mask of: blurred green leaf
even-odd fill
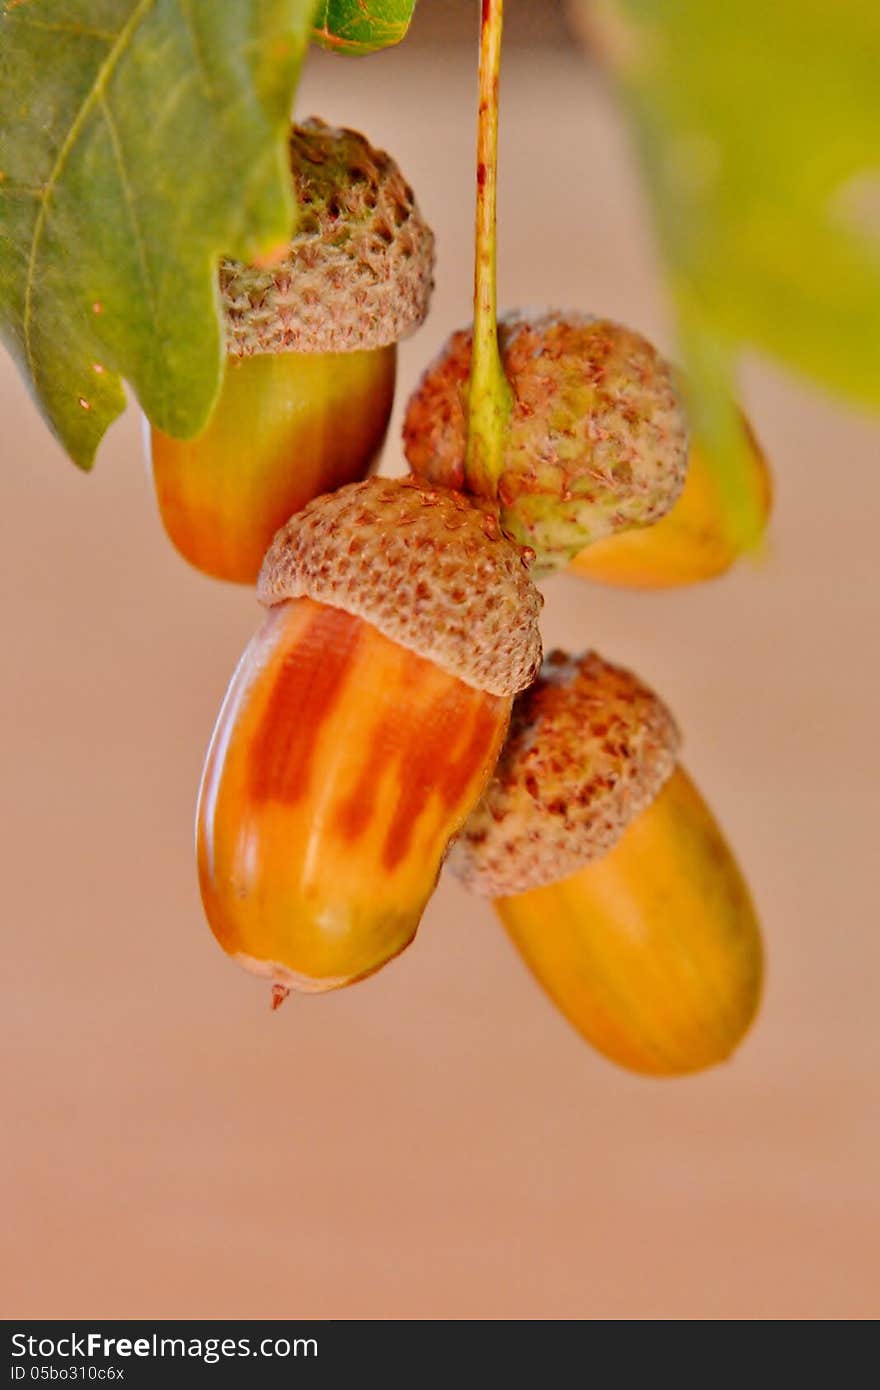
[[[880,8],[874,0],[732,0],[720,5],[694,0],[575,0],[596,50],[614,70],[632,117],[651,194],[659,239],[678,309],[697,428],[711,448],[732,525],[745,540],[755,534],[758,516],[744,489],[736,426],[728,392],[737,353],[753,346],[861,404],[880,406]]]
[[[87,467],[108,424],[125,408],[120,376],[129,380],[149,418],[172,435],[192,436],[204,425],[219,387],[223,360],[215,265],[222,252],[248,260],[289,236],[294,217],[285,139],[291,103],[314,12],[314,0],[42,0],[12,0],[0,8],[0,328],[51,428],[77,463]]]
[[[313,39],[324,47],[339,53],[354,55],[368,54],[399,43],[406,36],[417,0],[319,0],[314,22]]]

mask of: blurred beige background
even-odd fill
[[[744,396],[777,471],[777,510],[769,559],[701,591],[638,597],[559,578],[547,587],[546,642],[596,648],[633,666],[665,695],[685,727],[688,764],[719,813],[748,871],[766,924],[770,979],[759,1026],[732,1065],[700,1078],[665,1084],[634,1079],[589,1053],[533,985],[487,910],[444,882],[411,950],[375,979],[332,997],[295,999],[272,1016],[264,987],[226,961],[201,919],[191,829],[201,761],[224,687],[259,614],[251,594],[217,586],[184,567],[162,537],[143,464],[136,408],[111,431],[90,478],[64,460],[5,357],[0,365],[3,679],[0,685],[7,1134],[3,1158],[9,1243],[1,1296],[5,1316],[112,1317],[859,1318],[877,1316],[880,1157],[876,714],[878,703],[876,520],[880,491],[877,428],[759,363],[748,365]],[[511,43],[503,86],[500,280],[504,304],[549,304],[607,311],[672,347],[662,291],[626,138],[608,97],[556,27],[552,47]],[[401,399],[447,332],[470,315],[474,81],[471,46],[456,45],[453,10],[425,2],[414,42],[368,62],[310,59],[297,109],[358,126],[398,156],[439,236],[438,288],[431,321],[402,351]],[[522,39],[535,5],[511,6]],[[401,468],[395,421],[384,468]]]

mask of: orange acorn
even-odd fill
[[[748,888],[713,815],[677,761],[679,737],[673,718],[657,696],[633,676],[592,654],[570,659],[558,652],[549,656],[536,683],[516,700],[509,735],[492,780],[450,856],[450,868],[474,891],[493,898],[501,920],[533,973],[566,1017],[594,1047],[622,1066],[645,1074],[674,1075],[700,1070],[726,1059],[745,1035],[758,1007],[762,976],[762,948],[759,928]]]
[[[277,528],[314,496],[365,476],[381,450],[393,404],[397,342],[415,330],[426,316],[432,284],[433,235],[421,217],[412,192],[394,161],[357,133],[310,119],[291,128],[290,164],[300,216],[297,230],[281,261],[268,268],[221,261],[220,289],[226,334],[227,364],[219,399],[207,428],[194,440],[177,440],[150,428],[148,446],[161,517],[169,537],[187,561],[212,576],[247,583],[255,582],[266,549]]]
[[[226,952],[272,982],[280,998],[289,987],[316,992],[346,985],[377,970],[412,941],[448,846],[477,802],[498,757],[515,693],[529,684],[541,659],[537,619],[541,601],[519,549],[501,536],[494,520],[459,495],[414,480],[375,479],[348,486],[310,503],[278,533],[266,557],[257,592],[269,615],[249,646],[230,685],[207,755],[198,808],[198,860],[203,903],[212,930]]]

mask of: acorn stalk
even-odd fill
[[[672,717],[655,695],[631,675],[591,654],[572,660],[556,652],[547,659],[537,684],[516,700],[509,736],[492,780],[451,855],[449,864],[471,890],[492,898],[500,918],[531,971],[562,1012],[587,1041],[617,1064],[646,1075],[669,1076],[701,1070],[726,1059],[741,1041],[758,1009],[763,967],[760,929],[747,885],[709,808],[677,761],[679,737]]]
[[[382,448],[393,403],[397,344],[422,324],[432,289],[433,235],[421,217],[412,192],[394,161],[356,132],[331,127],[314,118],[292,126],[289,149],[292,178],[300,214],[297,229],[281,260],[269,267],[222,260],[218,275],[228,355],[218,404],[205,430],[194,440],[176,440],[151,427],[147,433],[147,446],[162,520],[169,537],[186,560],[215,577],[253,584],[273,533],[312,497],[367,476]]]
[[[197,817],[200,884],[208,922],[226,952],[280,989],[328,990],[372,974],[411,942],[449,844],[480,797],[499,754],[515,693],[529,682],[541,657],[536,617],[541,603],[520,556],[489,518],[458,496],[407,481],[373,479],[312,502],[277,534],[260,575],[259,596],[270,612],[245,654],[227,694],[206,761]]]
[[[486,0],[482,3],[479,55],[479,80],[474,277],[474,322],[473,345],[467,387],[467,423],[465,468],[471,492],[494,499],[503,461],[514,396],[505,374],[499,350],[497,316],[497,191],[499,92],[504,10],[503,0]]]

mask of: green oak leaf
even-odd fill
[[[314,10],[314,0],[11,0],[0,7],[0,329],[50,427],[76,462],[88,468],[105,429],[125,407],[121,377],[128,379],[148,417],[164,431],[184,438],[198,433],[208,418],[221,382],[223,353],[216,283],[216,260],[224,253],[249,261],[289,236],[295,218],[285,144],[289,112]]]
[[[735,359],[743,349],[756,348],[862,405],[880,406],[880,9],[874,0],[661,0],[574,0],[596,49],[613,69],[634,125],[663,254],[678,310],[698,432],[708,441],[732,526],[746,542],[757,531],[758,515],[745,481],[730,390]]]
[[[365,55],[399,43],[406,36],[417,0],[319,0],[314,21],[313,38],[322,46],[336,52],[352,55]]]

